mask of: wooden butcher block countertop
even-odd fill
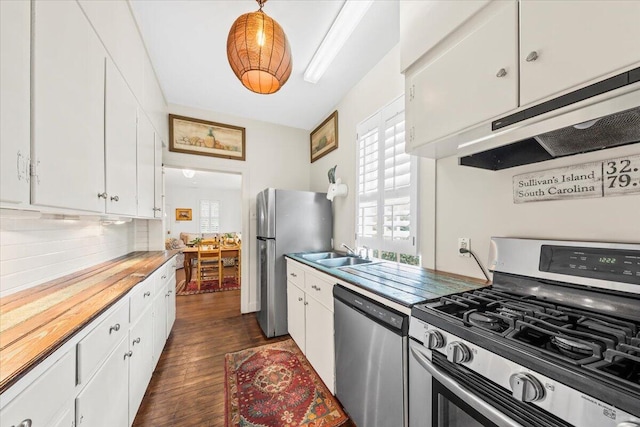
[[[0,393],[3,392],[36,365],[52,353],[76,333],[123,297],[135,286],[175,255],[178,251],[154,251],[152,252],[134,252],[40,285],[0,298]]]

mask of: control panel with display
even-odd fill
[[[602,248],[541,245],[539,270],[554,273],[635,284],[640,285],[640,251]]]

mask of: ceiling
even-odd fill
[[[269,95],[260,95],[245,89],[233,73],[226,58],[226,43],[228,32],[236,18],[243,14],[258,10],[255,0],[131,0],[132,7],[167,102],[309,130],[313,129],[327,117],[344,96],[399,40],[398,0],[376,0],[336,57],[321,80],[316,85],[303,81],[303,74],[313,55],[342,7],[343,0],[269,0],[262,9],[283,27],[290,43],[293,60],[293,71],[288,81],[279,92]]]
[[[237,174],[202,171],[195,171],[194,178],[186,178],[181,169],[164,167],[165,185],[168,187],[180,187],[206,189],[223,190],[241,190],[241,175]]]

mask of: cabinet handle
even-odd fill
[[[170,296],[173,292],[173,290],[169,290],[168,293]]]
[[[110,200],[116,202],[120,201],[119,200],[119,196],[115,195],[117,196],[114,196],[110,197]]]
[[[154,207],[153,209],[154,213],[156,211],[161,211],[161,208]]]
[[[106,192],[102,192],[104,193],[99,193],[97,194],[98,198],[102,198],[106,200],[108,196]]]
[[[293,273],[291,273],[289,274],[293,277],[297,277],[297,274]]]
[[[152,294],[150,293],[152,292],[148,291],[143,294],[143,298],[146,297],[150,296]]]
[[[116,331],[116,332],[120,330],[120,324],[118,323],[110,327],[109,332],[110,335],[112,333],[110,332]]]
[[[162,279],[166,279],[167,276],[166,275],[162,275],[161,278]]]
[[[133,339],[132,346],[136,344],[139,344],[141,342],[141,338],[140,337],[136,338],[134,341]]]
[[[19,423],[17,427],[30,427],[32,426],[32,420],[30,419],[25,419],[20,424]],[[15,427],[17,426],[12,425],[11,427]]]
[[[124,354],[124,359],[128,358],[126,357],[130,357],[134,354],[133,353],[132,351],[128,351],[128,352]]]
[[[539,56],[537,52],[538,51],[531,51],[527,56],[525,60],[528,62],[533,62],[537,60]]]
[[[507,75],[507,71],[503,68],[502,68],[497,72],[496,77],[500,78],[503,77]]]
[[[298,301],[303,301],[303,298],[302,297],[298,297]]]
[[[22,164],[21,160],[23,156],[22,155],[20,151],[18,151],[17,154],[17,175],[18,181],[21,181],[23,177],[22,176]],[[24,174],[27,175],[29,174]]]

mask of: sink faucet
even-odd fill
[[[347,254],[352,254],[350,255],[358,256],[358,255],[355,250],[350,247],[347,245],[343,243],[341,246],[347,249]]]

